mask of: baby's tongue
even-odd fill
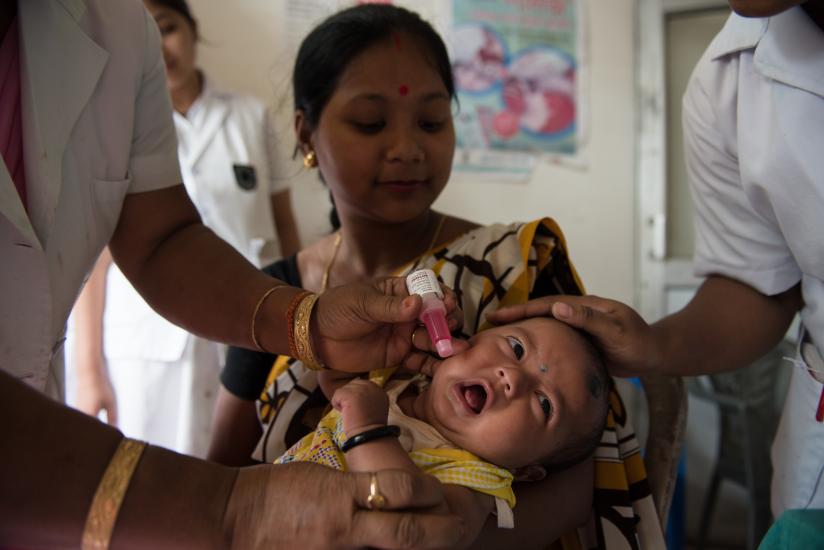
[[[480,413],[486,401],[486,393],[482,387],[478,385],[473,385],[471,386],[467,386],[464,390],[464,397],[469,405],[475,413]]]

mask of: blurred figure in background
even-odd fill
[[[127,435],[189,454],[204,456],[208,446],[213,404],[225,347],[193,335],[163,319],[151,309],[112,262],[107,248],[101,255],[75,309],[75,356],[77,389],[75,406],[94,417],[105,409],[108,422],[119,427]],[[185,0],[146,0],[144,5],[160,27],[167,82],[173,106],[180,162],[185,187],[206,225],[258,267],[298,251],[299,240],[287,181],[275,179],[273,132],[265,106],[255,98],[217,89],[196,66],[198,26]]]

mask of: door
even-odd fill
[[[640,280],[638,295],[639,310],[647,321],[652,322],[679,309],[689,301],[701,281],[692,275],[692,257],[693,247],[692,202],[686,176],[681,123],[681,100],[693,68],[713,38],[721,29],[729,14],[728,3],[718,0],[639,0],[640,32],[639,73],[641,126],[638,165],[639,248]]]

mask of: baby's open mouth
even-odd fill
[[[487,399],[487,394],[486,390],[482,385],[474,384],[469,384],[460,388],[464,399],[472,411],[476,414],[480,414],[483,409]]]

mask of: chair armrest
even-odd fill
[[[671,501],[675,486],[681,449],[685,433],[687,414],[687,396],[682,378],[662,375],[647,375],[640,378],[646,397],[649,416],[649,430],[644,461],[647,469],[647,477],[662,527],[665,531]]]

